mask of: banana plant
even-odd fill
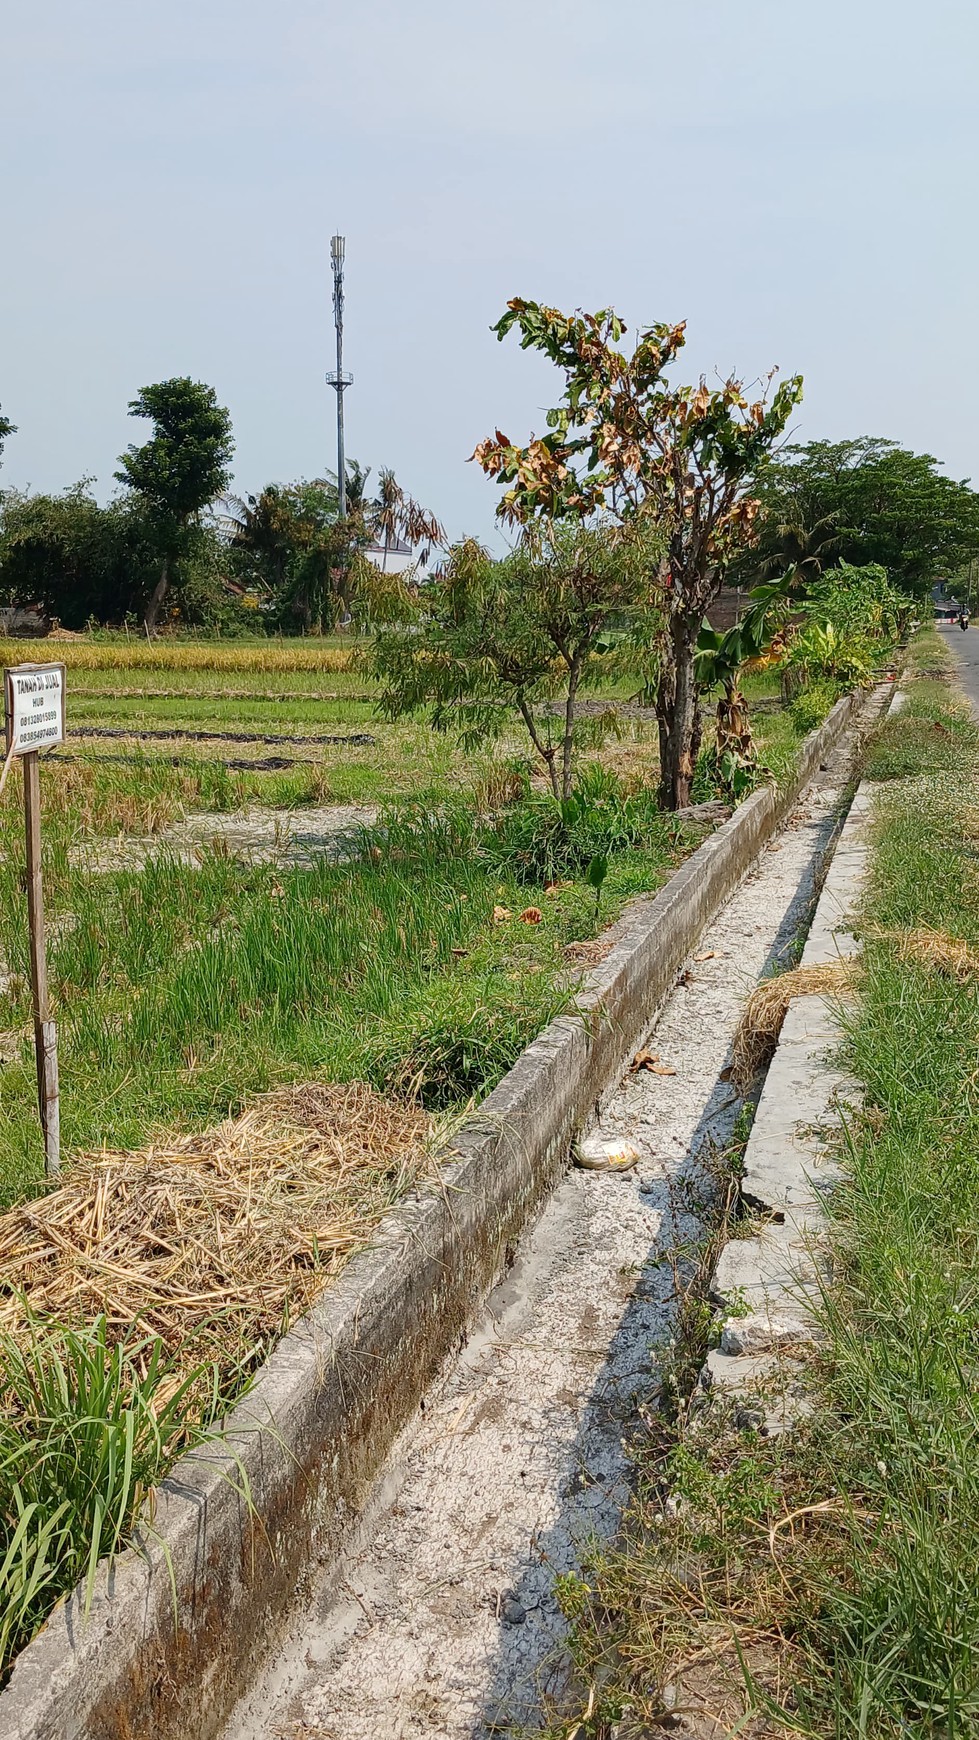
[[[695,674],[700,691],[721,687],[722,692],[716,706],[715,750],[717,773],[732,797],[739,798],[752,784],[758,767],[748,706],[740,684],[746,666],[774,648],[782,633],[796,574],[794,565],[779,580],[757,586],[749,594],[749,605],[739,621],[726,631],[716,631],[705,624],[700,633],[695,658]]]

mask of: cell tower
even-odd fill
[[[337,397],[337,469],[339,513],[341,518],[345,517],[347,509],[346,494],[343,401],[344,390],[353,383],[353,375],[342,370],[343,318],[343,274],[345,254],[345,237],[334,234],[331,241],[331,258],[333,274],[333,300],[336,334],[336,369],[326,373],[326,382],[334,387]]]

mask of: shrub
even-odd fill
[[[677,823],[659,808],[656,793],[648,787],[627,794],[617,776],[596,765],[582,772],[569,798],[560,802],[548,797],[534,797],[498,816],[482,833],[481,848],[486,861],[525,883],[542,884],[586,874],[593,862],[632,849],[647,847],[670,848],[677,840]]]
[[[821,724],[839,696],[839,685],[828,679],[818,679],[792,703],[790,710],[793,723],[801,734],[807,734]]]

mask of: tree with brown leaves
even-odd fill
[[[639,333],[631,358],[618,348],[626,326],[611,309],[570,315],[517,297],[494,329],[501,340],[516,326],[523,346],[549,356],[565,377],[562,403],[547,413],[548,433],[517,446],[500,431],[477,446],[474,456],[488,476],[507,485],[497,514],[514,525],[609,514],[622,521],[646,519],[659,531],[666,550],[658,574],[664,627],[658,651],[656,694],[660,752],[660,799],[666,809],[688,804],[701,727],[693,656],[707,610],[718,593],[727,564],[752,540],[758,507],[750,482],[781,433],[802,392],[801,376],[790,378],[770,393],[771,375],[755,400],[733,375],[714,390],[702,379],[696,387],[672,387],[664,376],[685,343],[685,325],[657,324]]]

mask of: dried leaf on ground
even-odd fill
[[[588,966],[597,965],[608,956],[614,946],[613,940],[607,938],[569,943],[562,951],[565,959],[569,964]]]
[[[659,1053],[643,1048],[638,1051],[633,1058],[632,1066],[633,1072],[643,1068],[649,1068],[659,1061]]]

